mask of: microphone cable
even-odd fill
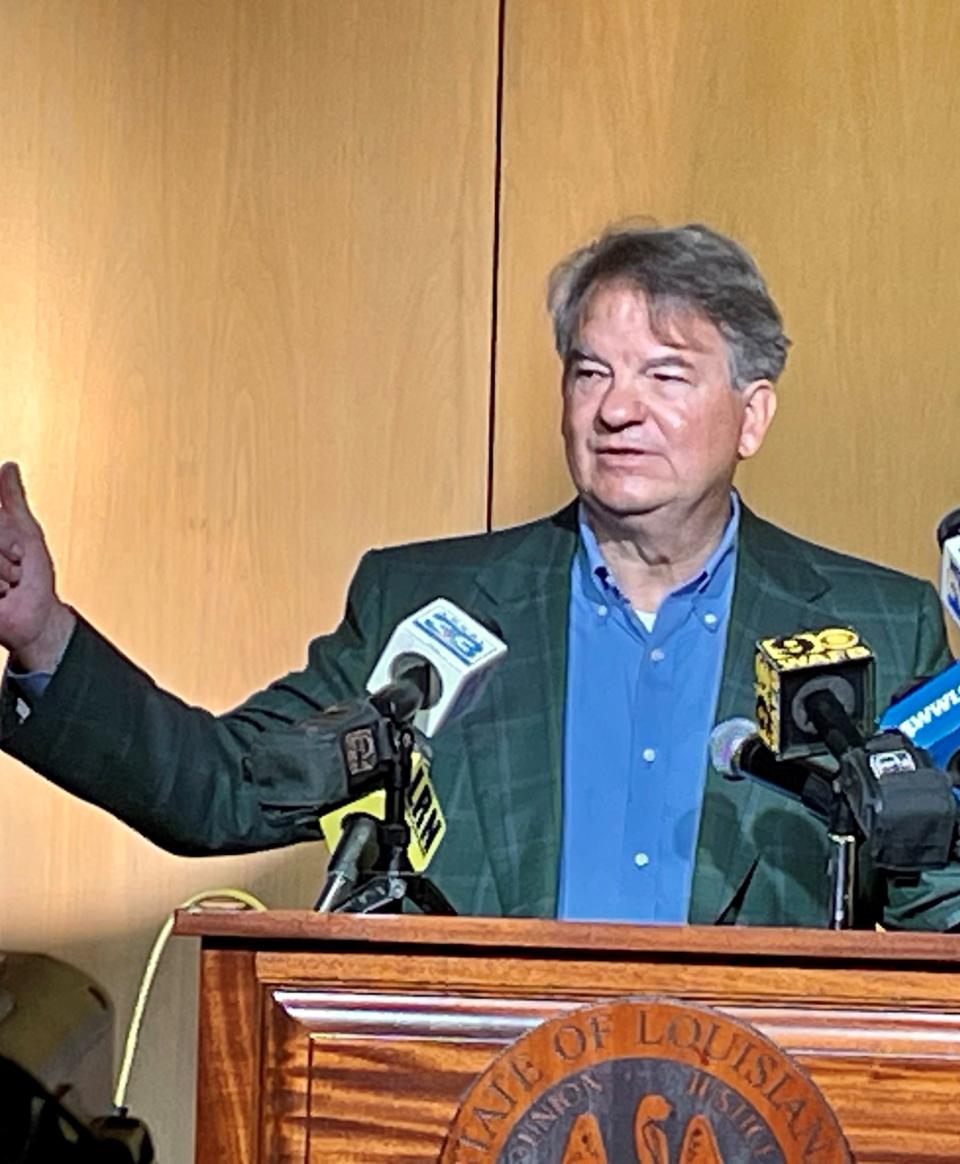
[[[244,890],[229,888],[203,890],[192,895],[179,904],[168,916],[162,925],[150,949],[138,989],[125,1040],[123,1054],[113,1097],[113,1105],[117,1116],[123,1117],[127,1115],[126,1094],[131,1074],[146,1006],[161,958],[173,927],[175,910],[202,907],[204,902],[223,899],[237,902],[250,910],[265,911],[268,907],[253,895]]]

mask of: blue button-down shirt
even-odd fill
[[[560,917],[645,922],[681,922],[687,920],[710,734],[714,722],[734,580],[740,502],[733,492],[731,516],[720,544],[697,575],[672,591],[663,601],[649,630],[619,590],[580,507],[580,545],[572,564],[569,616],[563,788],[564,801],[558,912]]]

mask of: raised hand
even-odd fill
[[[25,671],[52,671],[56,666],[68,642],[75,623],[75,615],[57,598],[53,563],[46,545],[42,529],[34,517],[27,502],[18,466],[12,463],[5,463],[0,468],[0,645],[8,650],[17,666]]]

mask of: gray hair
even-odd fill
[[[726,342],[731,379],[737,389],[760,378],[775,381],[783,370],[790,341],[784,333],[781,316],[752,257],[739,243],[701,224],[690,224],[674,228],[616,226],[592,243],[573,252],[554,269],[549,279],[547,305],[552,318],[557,352],[567,362],[592,293],[600,286],[623,281],[645,295],[654,331],[680,316],[691,313],[704,317],[716,326]]]

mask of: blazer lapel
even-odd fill
[[[563,718],[565,698],[570,566],[577,540],[576,504],[533,526],[507,557],[478,568],[474,599],[478,613],[486,610],[508,644],[508,655],[493,674],[484,697],[484,714],[469,717],[462,729],[483,846],[489,858],[502,913],[515,916],[554,916],[556,909],[562,814]],[[742,507],[736,576],[716,718],[719,722],[736,715],[754,718],[753,659],[757,639],[812,626],[819,616],[813,604],[830,586],[804,554],[801,543]],[[756,856],[742,838],[749,833],[756,810],[756,785],[750,781],[730,782],[708,766],[689,921],[710,924],[725,919],[756,864]]]
[[[742,507],[736,576],[716,718],[717,723],[737,715],[755,719],[754,656],[757,639],[804,629],[818,616],[809,606],[829,588],[828,582],[798,551],[799,542]],[[744,843],[757,810],[757,785],[751,780],[729,781],[708,766],[689,921],[710,924],[724,920],[757,864],[752,847]]]
[[[487,708],[464,729],[480,826],[504,915],[555,915],[562,815],[563,711],[566,674],[567,618],[570,566],[576,543],[576,507],[572,506],[534,526],[509,558],[482,568],[477,575],[478,602],[488,609],[508,646],[508,655],[494,672],[484,698]]]

